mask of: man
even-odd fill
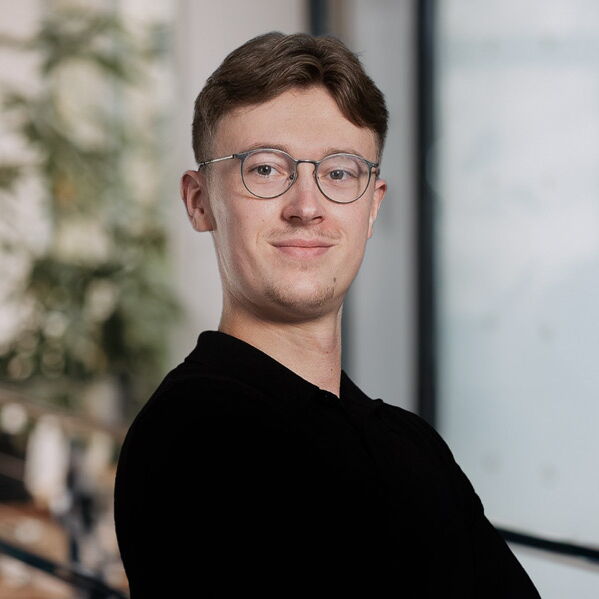
[[[529,579],[484,515],[481,504],[441,438],[417,416],[364,395],[341,370],[341,316],[343,300],[360,264],[387,186],[377,175],[388,122],[384,99],[355,56],[335,39],[273,33],[254,38],[233,52],[213,74],[196,100],[192,140],[199,169],[185,172],[180,189],[192,226],[198,231],[209,231],[213,237],[223,288],[223,310],[218,332],[204,332],[187,360],[169,374],[132,425],[121,453],[117,477],[115,517],[120,548],[133,597],[323,597],[539,597]]]

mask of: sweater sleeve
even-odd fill
[[[259,402],[252,402],[252,410],[246,409],[248,403],[231,393],[231,386],[210,381],[202,383],[200,395],[179,383],[167,389],[164,397],[142,412],[129,434],[120,456],[115,498],[115,515],[120,548],[130,585],[132,599],[151,597],[200,597],[229,596],[244,588],[258,588],[257,580],[266,576],[255,559],[256,547],[261,539],[261,514],[268,513],[269,507],[264,501],[277,502],[272,446],[275,427],[270,425],[269,414],[260,412]]]
[[[476,589],[475,596],[485,596],[491,599],[526,598],[536,598],[540,597],[531,580],[505,541],[486,517],[481,501],[466,476],[455,463],[456,477],[468,504],[470,509],[470,516],[469,520],[475,568],[474,588]]]
[[[471,548],[474,567],[474,579],[472,583],[472,596],[490,599],[531,599],[540,597],[531,580],[505,541],[486,517],[482,503],[468,478],[456,462],[452,453],[448,446],[439,434],[423,420],[415,416],[423,428],[427,429],[432,442],[437,446],[439,454],[450,474],[454,489],[465,512],[465,520]]]

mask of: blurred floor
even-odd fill
[[[46,511],[39,510],[32,504],[14,504],[0,503],[0,539],[59,563],[68,564],[68,541],[65,532]],[[72,587],[57,579],[7,556],[0,554],[0,598],[5,599],[71,599],[77,596]],[[119,590],[127,591],[127,582],[121,564],[111,570],[108,583]]]

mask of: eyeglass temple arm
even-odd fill
[[[199,162],[198,165],[198,169],[202,168],[204,166],[209,164],[218,162],[231,159],[236,157],[238,155],[235,154],[227,156],[208,160]]]

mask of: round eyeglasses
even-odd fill
[[[320,160],[298,160],[280,149],[260,148],[219,158],[203,161],[198,164],[198,169],[210,164],[231,159],[239,159],[242,180],[245,187],[252,195],[262,199],[273,199],[287,192],[298,178],[297,166],[302,163],[314,164],[314,178],[319,189],[326,198],[337,203],[351,203],[360,198],[365,192],[370,182],[373,168],[378,169],[379,163],[371,162],[360,156],[347,153],[338,153],[327,156]]]

